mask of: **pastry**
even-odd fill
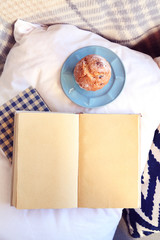
[[[90,55],[88,55],[81,59],[76,65],[74,69],[74,74],[75,80],[80,87],[88,91],[95,91],[100,89],[104,87],[109,81],[111,77],[111,67],[107,60],[104,58],[98,55],[94,54]]]

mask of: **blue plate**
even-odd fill
[[[83,107],[91,108],[96,107],[102,106],[107,104],[114,100],[120,93],[122,91],[125,81],[125,70],[123,65],[120,59],[115,53],[108,49],[104,47],[98,46],[88,46],[83,48],[79,49],[71,54],[64,63],[61,70],[61,82],[62,88],[64,92],[68,97],[71,100],[75,103]],[[110,63],[111,67],[111,77],[107,85],[102,88],[102,89],[95,91],[87,91],[79,87],[75,80],[73,72],[76,65],[78,61],[79,61],[84,57],[90,54],[95,54],[99,55],[103,57]]]

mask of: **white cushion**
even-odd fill
[[[14,35],[17,42],[10,52],[7,59],[0,81],[0,105],[8,99],[31,85],[37,89],[52,111],[67,112],[111,113],[142,113],[141,136],[141,172],[143,171],[148,155],[149,150],[152,142],[154,131],[158,126],[160,122],[160,113],[159,109],[160,95],[160,72],[158,67],[152,58],[147,55],[132,50],[126,47],[111,42],[99,36],[88,31],[81,30],[73,26],[65,24],[63,25],[53,25],[48,28],[18,20],[15,24]],[[99,45],[110,49],[118,55],[124,64],[126,73],[126,81],[122,92],[113,102],[101,107],[90,109],[84,108],[77,105],[70,101],[61,88],[60,79],[60,71],[63,64],[67,57],[76,50],[87,45]]]
[[[151,145],[154,132],[160,121],[160,113],[159,109],[160,97],[160,72],[155,62],[148,56],[111,42],[99,36],[88,31],[81,30],[72,25],[55,25],[48,27],[32,24],[19,20],[15,24],[14,34],[16,43],[9,53],[0,81],[0,104],[2,104],[26,88],[31,85],[37,89],[52,111],[64,112],[107,113],[142,113],[141,136],[141,173],[146,162],[149,149]],[[0,192],[0,223],[2,235],[7,240],[13,239],[13,235],[17,239],[31,239],[31,235],[38,239],[49,239],[54,238],[55,240],[62,239],[95,239],[99,240],[106,239],[112,239],[121,215],[121,209],[73,209],[51,210],[17,210],[9,206],[10,196],[10,185],[7,184],[11,179],[11,167],[1,152],[0,164],[1,162],[1,174],[2,178]],[[71,53],[80,48],[90,45],[99,45],[110,49],[120,57],[125,67],[126,73],[126,82],[122,92],[114,101],[104,106],[97,108],[89,109],[78,106],[69,100],[64,93],[60,84],[60,71],[63,64],[66,59]],[[10,226],[7,232],[6,225]]]

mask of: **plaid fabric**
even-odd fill
[[[13,141],[14,121],[14,114],[16,110],[37,111],[50,111],[49,109],[40,96],[36,90],[35,88],[30,87],[25,90],[12,99],[7,102],[0,107],[0,146],[6,155],[9,160],[12,161],[13,145]]]
[[[0,6],[0,51],[0,66],[2,70],[7,54],[14,43],[13,34],[13,23],[19,18],[30,22],[47,24],[48,25],[58,23],[66,23],[75,25],[83,29],[90,30],[108,39],[146,53],[154,57],[160,55],[160,46],[159,42],[160,36],[160,1],[156,0],[145,0],[137,1],[127,0],[123,1],[117,0],[110,0],[106,1],[102,0],[57,0],[51,1],[47,0],[45,1],[41,0],[37,1],[33,0],[16,0],[8,1],[2,0]]]

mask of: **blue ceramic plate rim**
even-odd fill
[[[88,108],[100,107],[109,103],[116,99],[121,92],[124,86],[126,77],[125,70],[124,66],[120,58],[111,50],[105,47],[95,45],[91,45],[81,48],[80,48],[73,52],[65,61],[61,69],[60,78],[61,85],[64,92],[69,99],[80,106]],[[111,78],[108,84],[102,89],[95,91],[87,91],[79,87],[75,80],[73,72],[74,68],[78,61],[84,57],[90,54],[96,54],[101,56],[105,58],[110,64],[112,69],[112,73]]]

